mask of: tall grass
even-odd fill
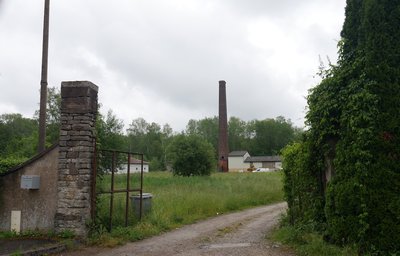
[[[97,242],[102,242],[102,237],[107,236],[110,242],[109,235],[115,240],[112,244],[128,240],[132,241],[146,237],[209,217],[260,205],[270,204],[283,200],[281,172],[263,173],[217,173],[204,177],[195,176],[191,177],[184,177],[174,176],[168,172],[145,173],[143,182],[144,186],[144,192],[153,193],[152,210],[139,222],[135,217],[132,210],[130,210],[129,221],[130,226],[126,228],[119,227],[124,223],[125,194],[115,195],[114,202],[113,230],[110,235],[100,231],[100,236],[95,236]],[[101,220],[108,222],[109,200],[109,195],[100,196],[98,207],[98,214]],[[126,188],[126,175],[115,175],[115,188]],[[101,190],[110,190],[110,176],[104,176],[102,181],[98,182]],[[140,180],[138,175],[133,175],[131,179],[131,187],[138,187]]]

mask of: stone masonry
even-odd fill
[[[98,87],[93,83],[86,81],[74,81],[70,82],[62,82],[61,87],[61,124],[59,146],[58,181],[57,195],[58,199],[55,217],[55,229],[57,233],[66,230],[72,231],[77,235],[83,237],[87,235],[86,223],[91,220],[91,186],[93,171],[93,160],[95,152],[95,125],[97,109],[97,99]]]

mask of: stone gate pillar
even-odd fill
[[[93,159],[95,151],[95,125],[97,109],[97,99],[98,87],[93,83],[86,81],[74,81],[70,82],[62,82],[61,87],[61,123],[59,145],[59,154],[57,196],[58,198],[55,219],[55,231],[72,230],[76,235],[83,236],[87,235],[86,225],[91,217],[91,185],[93,170]]]

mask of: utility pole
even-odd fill
[[[223,172],[229,172],[228,159],[228,137],[227,116],[227,112],[226,89],[226,82],[222,80],[219,83],[219,126],[218,149],[218,171]]]
[[[39,136],[38,153],[39,153],[45,150],[46,128],[46,116],[47,94],[47,89],[48,81],[47,83],[48,60],[48,50],[49,28],[49,10],[50,0],[45,0],[44,11],[43,39],[42,54],[41,82],[40,99],[39,123]]]

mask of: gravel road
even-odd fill
[[[140,255],[147,256],[194,255],[213,255],[224,256],[247,255],[284,256],[295,255],[292,251],[279,245],[265,239],[266,235],[278,222],[280,214],[286,209],[286,203],[280,203],[267,206],[260,207],[230,214],[226,214],[193,224],[185,226],[181,228],[161,235],[136,242],[129,243],[120,247],[111,249],[105,248],[86,248],[78,251],[66,253],[61,255],[99,255],[104,256],[108,255],[117,256]]]

